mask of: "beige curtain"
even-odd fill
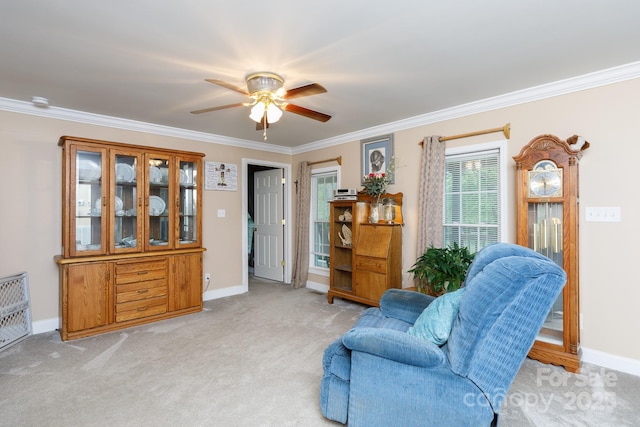
[[[421,163],[419,192],[418,219],[417,256],[422,255],[427,247],[431,245],[442,248],[443,242],[442,228],[443,218],[443,198],[445,155],[446,143],[440,141],[438,136],[424,137]]]
[[[311,188],[311,168],[305,160],[299,164],[298,177],[296,211],[296,219],[297,223],[296,230],[295,242],[294,246],[296,251],[294,257],[292,277],[291,283],[294,288],[302,288],[306,286],[308,276],[309,256],[309,227]]]

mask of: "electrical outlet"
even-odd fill
[[[204,277],[206,281],[210,281],[211,280],[211,276],[210,273],[206,273]]]

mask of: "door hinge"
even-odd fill
[[[286,184],[286,178],[282,177],[281,180],[281,184],[284,184],[282,185]]]
[[[287,225],[285,223],[285,219],[282,219],[281,221],[281,225],[284,225],[282,226]]]
[[[284,267],[285,267],[286,263],[285,264],[285,260],[281,260],[281,266]]]

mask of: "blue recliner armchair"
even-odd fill
[[[500,406],[512,382],[534,341],[547,314],[566,282],[565,272],[549,259],[529,249],[514,244],[498,243],[479,251],[468,271],[457,312],[447,341],[442,346],[407,333],[422,313],[435,299],[420,293],[397,289],[388,290],[381,299],[379,308],[367,309],[354,327],[325,350],[323,358],[324,375],[321,383],[320,400],[323,415],[332,420],[355,426],[496,426]]]

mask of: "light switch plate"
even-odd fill
[[[226,212],[225,209],[218,209],[217,212],[217,216],[220,218],[222,218],[226,216]]]
[[[621,207],[585,207],[585,220],[591,222],[621,222]]]

